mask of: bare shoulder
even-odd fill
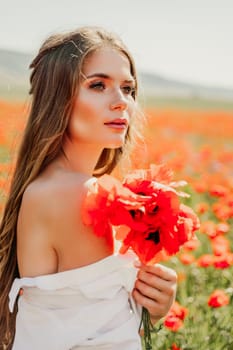
[[[23,197],[18,219],[17,232],[17,251],[19,270],[21,275],[26,276],[32,276],[58,272],[61,261],[67,246],[72,245],[72,236],[74,237],[73,231],[77,232],[81,232],[86,229],[82,226],[81,213],[81,206],[91,180],[86,177],[68,173],[61,176],[46,178],[40,177],[30,184],[26,190]]]
[[[85,176],[69,173],[58,177],[54,177],[47,179],[39,178],[30,184],[25,191],[22,202],[22,207],[25,206],[29,210],[35,206],[34,210],[36,210],[38,215],[41,212],[46,213],[50,216],[57,213],[59,210],[63,210],[67,209],[67,204],[73,204],[74,200],[77,203],[82,201],[83,198],[86,194],[89,186],[94,180],[94,178],[89,178]]]

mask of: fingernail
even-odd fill
[[[139,260],[135,260],[134,262],[134,266],[138,268],[140,268],[142,264],[141,263]]]

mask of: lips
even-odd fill
[[[119,119],[115,119],[108,122],[105,122],[104,124],[109,126],[113,126],[126,127],[128,126],[128,121],[125,119],[117,118]]]

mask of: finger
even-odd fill
[[[154,308],[153,309],[159,306],[159,303],[155,300],[149,298],[142,294],[139,290],[135,288],[133,291],[133,296],[136,302],[137,303],[142,306],[148,309]]]
[[[142,294],[136,289],[134,289],[133,294],[134,300],[135,298],[136,303],[147,309],[152,317],[157,317],[161,318],[162,317],[167,313],[167,309],[164,304],[161,304],[155,300],[148,298]]]
[[[138,272],[137,279],[152,287],[158,290],[163,293],[170,295],[172,295],[175,293],[176,287],[176,283],[172,281],[164,280],[163,278],[159,277],[158,276],[151,273],[149,273],[143,270],[141,270]]]
[[[148,298],[153,299],[151,300],[156,301],[159,303],[165,303],[166,301],[166,296],[165,294],[160,292],[158,289],[154,288],[149,285],[145,283],[140,280],[136,280],[135,284],[135,288],[143,295]]]
[[[147,272],[155,275],[163,279],[168,281],[177,282],[177,276],[176,272],[172,269],[160,264],[157,264],[153,265],[143,265],[141,266],[141,270],[143,270]]]

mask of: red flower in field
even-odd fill
[[[197,265],[201,267],[208,267],[213,265],[214,261],[214,256],[209,254],[205,254],[203,255],[197,259]]]
[[[184,320],[188,313],[188,309],[181,305],[176,301],[175,301],[172,306],[170,310],[169,309],[169,314],[172,314],[176,316],[182,320]]]
[[[203,233],[207,234],[210,238],[215,237],[216,235],[216,224],[212,221],[206,221],[202,223],[201,224],[200,231]]]
[[[209,209],[209,207],[208,203],[204,202],[200,202],[202,203],[198,203],[196,206],[196,209],[197,213],[202,214],[206,213]]]
[[[193,185],[196,192],[198,193],[202,193],[207,191],[207,183],[203,181],[196,181]]]
[[[217,234],[224,234],[228,232],[229,232],[230,228],[230,225],[229,224],[225,222],[220,222],[222,223],[218,223],[216,226],[216,230]]]
[[[227,268],[231,266],[233,262],[233,254],[231,253],[225,253],[224,255],[216,256],[214,258],[214,264],[215,268],[217,268],[222,269]]]
[[[183,250],[190,251],[196,250],[199,246],[200,245],[200,241],[199,240],[194,238],[195,239],[192,239],[184,243],[183,248]]]
[[[187,315],[188,313],[188,309],[182,306],[176,301],[175,301],[172,306],[165,318],[164,323],[165,326],[171,330],[175,332],[179,330],[183,325],[183,321]]]
[[[215,290],[210,296],[208,301],[208,305],[211,307],[215,308],[224,306],[229,304],[229,298],[225,293],[224,291],[220,290]]]
[[[218,184],[214,184],[210,187],[209,191],[212,196],[220,197],[224,197],[229,192],[228,188],[222,185]]]
[[[172,346],[171,350],[180,350],[182,349],[175,344],[172,344]]]
[[[229,219],[233,217],[233,205],[231,202],[229,203],[224,199],[225,200],[220,200],[212,205],[212,209],[214,213],[219,220],[223,220],[224,221]]]
[[[211,221],[206,221],[201,224],[200,231],[206,234],[212,239],[219,235],[221,235],[228,232],[230,227],[229,226],[227,223],[223,222],[221,222],[217,224],[215,222]]]
[[[222,255],[228,252],[230,252],[230,243],[228,239],[223,236],[219,235],[221,236],[217,236],[211,240],[212,250],[213,248],[214,255]]]
[[[179,329],[183,327],[183,321],[179,318],[173,315],[170,315],[166,317],[164,321],[164,325],[172,331],[175,332],[179,330]]]
[[[187,265],[191,264],[195,261],[195,257],[191,254],[185,253],[181,253],[183,254],[180,254],[179,258],[181,262],[185,265]]]

